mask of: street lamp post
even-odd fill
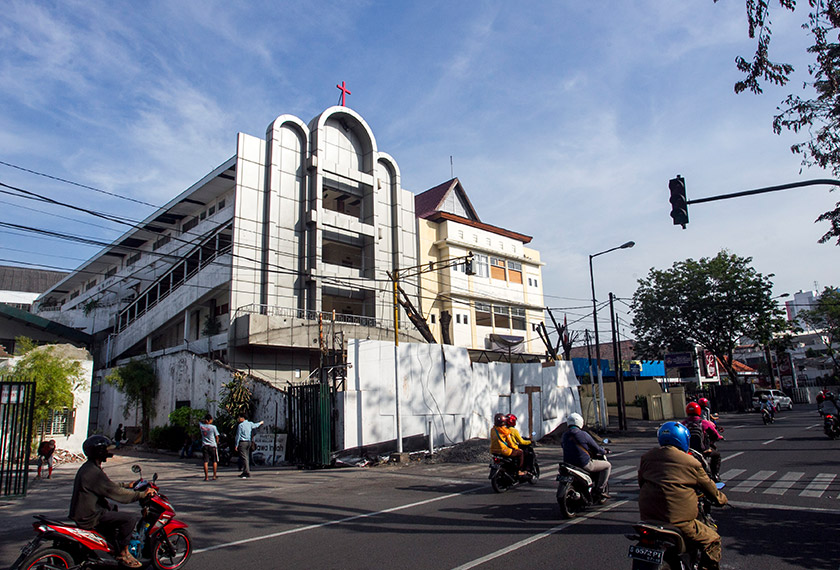
[[[593,265],[593,259],[598,256],[620,249],[634,248],[635,242],[629,241],[621,245],[593,254],[589,255],[589,264],[593,309],[593,316],[596,351],[596,360],[600,407],[600,416],[599,420],[601,429],[606,429],[608,421],[606,403],[604,393],[601,363],[599,333],[597,317],[597,303],[595,291]]]

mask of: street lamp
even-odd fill
[[[592,296],[594,329],[596,349],[596,360],[600,407],[600,415],[599,422],[602,429],[606,429],[607,423],[607,411],[604,393],[601,365],[600,344],[597,317],[597,304],[595,291],[593,267],[593,258],[619,249],[626,249],[634,247],[635,242],[629,241],[621,245],[593,254],[589,255],[589,266]]]
[[[781,371],[779,377],[779,384],[777,387],[775,376],[773,370],[773,366],[769,344],[770,343],[765,343],[764,348],[764,354],[766,363],[768,368],[768,372],[771,388],[777,388],[781,389]],[[770,299],[773,300],[789,297],[789,293],[783,293]]]

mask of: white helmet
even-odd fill
[[[573,413],[568,416],[567,423],[569,427],[584,428],[584,419],[579,413]]]

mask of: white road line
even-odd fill
[[[823,473],[819,473],[798,496],[805,497],[813,497],[817,498],[821,497],[836,476],[835,474]]]
[[[795,483],[804,476],[804,472],[787,472],[780,477],[780,479],[773,483],[768,489],[764,490],[764,494],[782,495],[790,489],[793,485]]]
[[[616,453],[610,453],[607,459],[620,456],[632,453],[636,451],[637,450],[631,449],[629,450],[628,450]]]
[[[822,427],[823,424],[815,424],[805,428],[805,430],[810,430],[818,427]]]
[[[802,507],[798,506],[768,503],[743,502],[739,501],[729,501],[728,504],[734,507],[743,508],[771,509],[776,510],[812,512],[816,512],[838,514],[840,515],[840,510],[834,509],[815,507]]]
[[[784,436],[779,436],[777,437],[772,439],[761,443],[763,444],[761,445],[767,445],[776,441],[783,439]]]
[[[627,466],[619,467],[611,471],[611,477],[619,473],[626,471],[630,469],[635,469],[638,467],[634,465],[629,465]]]
[[[747,470],[744,469],[730,469],[720,475],[720,480],[725,481],[733,479]]]
[[[380,515],[399,511],[461,496],[465,494],[486,488],[484,486],[471,488],[461,492],[449,494],[425,500],[398,506],[378,511],[361,514],[316,524],[297,527],[274,533],[268,534],[216,545],[201,549],[195,549],[192,554],[196,554],[269,539],[339,524],[356,520],[373,517]]]
[[[721,459],[721,462],[723,462],[743,454],[744,452],[742,451],[740,452],[735,452],[737,453],[727,455]]]
[[[731,491],[746,492],[752,491],[758,485],[776,473],[776,471],[759,471],[742,482],[732,488]]]
[[[590,512],[540,533],[482,557],[452,569],[454,570],[468,570],[522,548],[558,532],[570,526],[587,520],[601,513],[605,512],[629,502],[628,500],[623,500],[595,511]]]
[[[637,477],[637,470],[632,470],[626,473],[623,473],[614,477],[611,473],[611,479],[620,480],[631,479]]]

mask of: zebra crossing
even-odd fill
[[[840,488],[831,488],[838,476],[834,473],[820,473],[806,477],[806,472],[792,471],[780,473],[773,470],[763,470],[747,473],[747,469],[730,469],[721,473],[721,480],[727,482],[726,493],[755,493],[780,496],[790,493],[801,497],[814,498],[829,498],[840,499]],[[612,469],[610,480],[611,485],[621,486],[628,485],[635,485],[637,474],[637,465],[626,465]]]

